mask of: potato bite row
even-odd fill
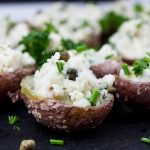
[[[150,109],[150,88],[149,84],[150,72],[150,59],[149,52],[150,46],[149,39],[150,35],[148,9],[146,6],[136,5],[134,9],[124,3],[110,4],[108,11],[103,11],[96,5],[87,5],[78,9],[78,13],[74,13],[78,5],[64,5],[60,4],[51,6],[50,12],[39,12],[34,19],[16,23],[5,18],[0,18],[4,30],[0,30],[0,61],[0,102],[5,101],[8,96],[13,100],[17,101],[17,98],[21,98],[24,102],[29,112],[35,117],[37,121],[48,127],[58,131],[64,131],[69,132],[92,129],[97,127],[106,117],[112,109],[114,101],[114,94],[120,99],[137,108]],[[114,9],[118,4],[120,9]],[[94,16],[90,17],[92,11]],[[12,23],[11,27],[8,26]]]

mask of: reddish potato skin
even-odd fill
[[[83,43],[84,43],[90,47],[95,48],[99,48],[101,44],[100,41],[100,35],[92,35],[80,41]]]
[[[20,89],[21,88],[20,85],[21,80],[26,76],[29,75],[33,74],[35,72],[36,68],[35,66],[27,66],[29,67],[25,67],[21,69],[16,70],[15,72],[7,73],[0,75],[0,102],[5,102],[5,99],[8,99],[8,95],[9,93],[13,93]]]
[[[21,96],[30,112],[30,114],[31,112],[36,119],[36,120],[51,129],[59,131],[73,132],[78,131],[91,129],[95,128],[103,121],[110,111],[113,105],[114,100],[113,95],[110,100],[102,104],[101,106],[97,107],[95,106],[87,108],[82,108],[68,105],[55,100],[29,100],[23,93]]]
[[[107,61],[103,63],[94,65],[89,68],[93,71],[93,72],[97,78],[102,78],[104,76],[109,74],[116,75],[118,74],[121,68],[121,63],[120,62],[113,60],[109,60],[111,61]]]
[[[123,79],[117,76],[116,75],[116,79],[114,85],[116,88],[116,93],[118,94],[119,98],[120,98],[133,106],[137,107],[138,108],[150,109],[150,81],[149,83],[147,82],[143,82],[141,83],[133,81]]]
[[[133,63],[136,59],[132,59],[122,58],[123,62],[127,63],[128,65],[132,65]]]

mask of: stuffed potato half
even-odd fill
[[[48,62],[44,64],[40,70],[36,71],[35,75],[27,77],[22,81],[21,85],[21,89],[22,97],[27,107],[37,120],[48,127],[57,130],[63,130],[69,132],[91,129],[96,127],[103,121],[110,111],[113,105],[114,97],[108,91],[112,89],[112,86],[115,79],[113,75],[108,75],[98,80],[89,68],[90,64],[82,56],[78,56],[70,57],[67,61],[61,60],[61,55],[57,52]]]
[[[123,99],[126,102],[132,105],[133,106],[135,106],[139,108],[149,108],[150,110],[150,83],[148,82],[140,82],[128,80],[124,79],[120,77],[117,77],[116,80],[115,85],[117,92],[119,96],[119,98]]]
[[[114,86],[116,87],[116,91],[119,97],[125,101],[133,106],[140,108],[150,108],[150,71],[149,64],[150,60],[149,56],[147,56],[143,58],[143,59],[135,61],[132,66],[128,66],[127,64],[123,64],[122,68],[119,75],[116,78],[116,80]]]
[[[0,46],[0,84],[0,102],[4,101],[5,97],[6,99],[8,95],[9,94],[13,93],[20,89],[20,83],[23,78],[28,75],[30,75],[34,73],[36,69],[35,65],[35,61],[27,54],[24,54],[18,51],[13,50],[9,47],[5,46]]]
[[[101,78],[106,75],[110,74],[114,75],[118,74],[121,68],[121,63],[122,63],[117,53],[109,44],[105,44],[99,51],[86,50],[88,51],[86,51],[79,54],[82,55],[88,60],[90,64],[90,68],[94,74],[95,74],[97,78]]]

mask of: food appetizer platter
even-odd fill
[[[70,3],[62,2],[36,4],[34,7],[31,3],[23,5],[24,4],[2,5],[0,11],[0,82],[0,116],[1,120],[0,133],[0,141],[1,145],[0,150],[14,150],[18,149],[22,150],[49,149],[100,149],[121,150],[127,149],[146,150],[150,148],[150,54],[150,4],[145,2],[141,3],[135,3],[127,1],[121,1],[110,3]],[[25,14],[23,13],[26,8],[30,10]],[[18,8],[20,10],[13,11]]]

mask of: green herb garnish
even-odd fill
[[[144,57],[144,58],[140,60],[136,60],[133,64],[133,70],[135,75],[137,76],[142,74],[144,70],[148,68],[149,66],[150,61],[150,57]]]
[[[58,23],[63,24],[67,23],[67,20],[63,19],[65,20],[62,20]]]
[[[13,125],[14,129],[18,130],[19,132],[20,129],[18,125],[17,127],[17,122],[20,120],[18,116],[14,116],[10,115],[12,116],[8,116],[8,121],[10,125]]]
[[[28,52],[35,60],[38,67],[39,67],[44,63],[48,60],[47,59],[51,57],[55,52],[56,51],[51,51],[48,49],[51,42],[51,40],[49,38],[50,33],[52,32],[56,32],[56,31],[55,27],[51,24],[46,24],[46,29],[45,29],[41,31],[42,30],[37,30],[37,29],[32,31],[19,42],[19,44],[25,45],[23,46],[25,47],[23,51],[24,52]]]
[[[46,27],[45,31],[49,32],[53,32],[58,33],[58,31],[55,26],[51,23],[46,23]]]
[[[62,62],[56,62],[56,63],[59,73],[62,73],[64,65],[64,63]]]
[[[134,10],[138,13],[143,12],[144,9],[142,5],[138,3],[136,5],[135,3]]]
[[[84,20],[81,24],[81,28],[85,28],[90,26],[90,23],[89,22],[85,20],[85,22]]]
[[[141,23],[137,24],[137,29],[141,29],[143,25],[143,22],[139,22]]]
[[[99,23],[102,29],[103,33],[107,33],[111,34],[117,31],[117,30],[123,22],[127,21],[128,19],[127,17],[116,13],[117,12],[111,11],[107,13],[99,20]]]
[[[92,91],[91,97],[90,98],[90,102],[92,106],[96,105],[97,100],[100,95],[100,91],[96,88],[95,87]]]
[[[125,75],[130,75],[131,73],[127,64],[125,62],[123,65],[122,63],[122,68],[124,71]]]
[[[106,60],[110,59],[115,55],[111,54],[105,57]]]
[[[64,145],[64,140],[62,140],[50,139],[50,144],[55,145],[60,145],[60,146]]]
[[[76,51],[79,53],[88,49],[87,45],[83,44],[78,44],[76,48]]]
[[[141,138],[141,140],[142,142],[150,144],[150,138],[146,138],[145,137]]]
[[[85,44],[81,43],[77,43],[69,39],[62,39],[61,41],[63,49],[68,50],[76,50],[77,52],[81,52],[87,50],[88,50],[88,46]]]

